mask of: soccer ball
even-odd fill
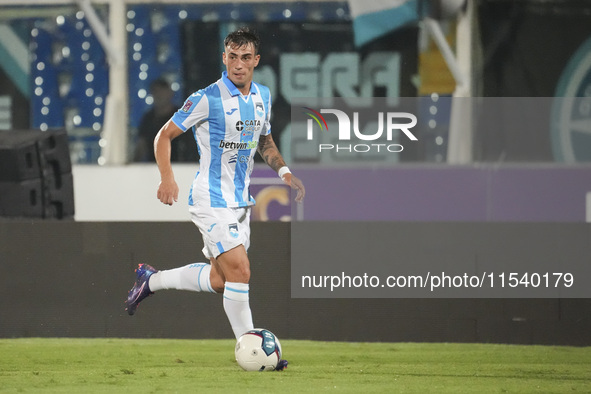
[[[237,341],[235,349],[235,355],[237,363],[246,371],[270,371],[275,370],[281,358],[282,354],[281,346],[278,338],[273,333],[268,330],[258,328],[244,333]]]

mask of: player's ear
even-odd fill
[[[260,54],[257,54],[254,59],[254,67],[257,67],[260,59]]]
[[[225,50],[222,54],[222,58],[223,62],[224,65],[228,65],[226,63],[226,54]]]

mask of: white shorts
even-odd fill
[[[203,252],[206,258],[216,258],[221,254],[242,244],[247,251],[250,243],[250,207],[232,208],[214,208],[197,204],[189,207],[192,220],[199,229],[202,235],[204,244]]]

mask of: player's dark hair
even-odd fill
[[[235,31],[228,34],[224,41],[224,47],[231,46],[236,46],[239,48],[246,45],[251,44],[253,45],[255,51],[255,55],[258,54],[260,45],[260,40],[259,36],[257,32],[247,27],[241,27]]]

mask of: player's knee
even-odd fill
[[[223,274],[225,281],[244,283],[248,283],[250,279],[250,264],[244,248],[241,246],[219,255],[216,260],[220,267],[220,270]]]
[[[236,267],[234,273],[235,281],[242,283],[248,283],[250,279],[250,268],[248,264],[240,264],[240,265]]]
[[[224,284],[224,279],[219,276],[215,276],[217,277],[211,277],[210,282],[212,289],[217,293],[223,293],[225,287]]]

